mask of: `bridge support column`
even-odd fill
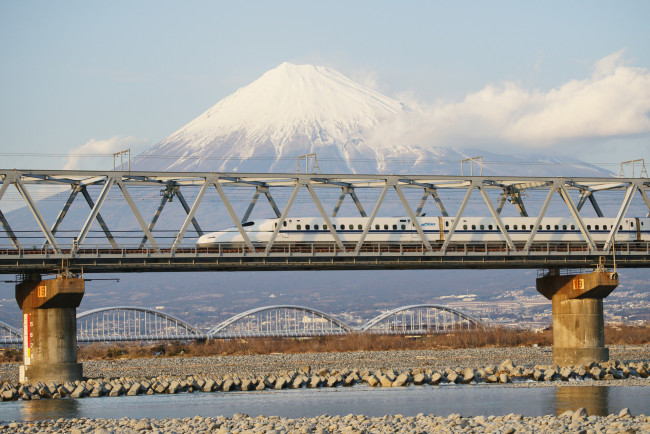
[[[609,349],[605,347],[604,332],[603,299],[611,293],[618,285],[618,273],[612,273],[601,270],[586,274],[568,275],[561,275],[555,268],[549,275],[536,279],[537,291],[552,301],[553,331],[553,362],[561,366],[586,364],[609,360]]]
[[[20,368],[20,383],[34,383],[42,381],[74,381],[82,379],[82,364],[77,362],[76,312],[84,293],[84,280],[80,278],[58,277],[56,279],[42,280],[39,274],[25,276],[25,280],[16,286],[16,300],[23,313],[23,364]]]

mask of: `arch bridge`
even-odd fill
[[[401,307],[385,312],[358,328],[353,327],[331,315],[308,307],[292,305],[279,305],[260,307],[237,314],[215,326],[206,333],[179,318],[157,310],[132,306],[107,307],[86,311],[77,315],[77,339],[78,343],[132,341],[222,339],[262,337],[289,337],[293,338],[343,335],[357,333],[390,334],[441,333],[457,330],[464,330],[483,326],[479,320],[459,311],[443,306],[428,304]],[[0,322],[0,342],[6,344],[18,344],[22,342],[22,333],[10,325]]]

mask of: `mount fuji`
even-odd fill
[[[220,101],[198,117],[137,157],[131,166],[137,170],[230,172],[295,172],[297,156],[315,153],[322,171],[326,173],[357,173],[460,174],[460,160],[481,155],[484,159],[483,175],[505,174],[554,176],[561,175],[586,176],[610,176],[611,172],[575,159],[558,159],[543,155],[509,155],[462,148],[386,144],[376,138],[379,127],[389,127],[393,121],[409,124],[409,119],[417,115],[417,109],[353,81],[334,69],[320,66],[291,64],[286,62],[263,74],[260,78]]]

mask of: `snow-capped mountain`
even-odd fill
[[[378,128],[398,119],[403,123],[416,114],[417,110],[358,83],[330,68],[308,65],[296,65],[285,62],[219,102],[204,113],[138,157],[132,167],[138,170],[241,172],[295,172],[297,156],[316,153],[322,173],[361,173],[460,174],[460,160],[481,155],[486,163],[482,174],[557,175],[608,176],[609,172],[576,160],[569,161],[534,155],[516,156],[473,150],[421,145],[386,144],[376,139]]]

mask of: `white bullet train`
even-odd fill
[[[275,243],[295,243],[332,242],[333,237],[324,219],[317,217],[293,218],[284,221],[276,239]],[[376,217],[372,223],[365,240],[367,242],[418,242],[420,238],[415,226],[410,218],[398,217]],[[504,240],[495,219],[486,217],[461,217],[453,235],[453,242],[499,242]],[[550,217],[542,219],[535,236],[535,242],[581,242],[585,240],[572,217]],[[614,242],[650,241],[650,218],[623,218],[620,224]],[[365,217],[330,218],[332,225],[342,242],[357,242],[366,228],[369,218]],[[446,239],[456,217],[424,217],[418,217],[418,222],[430,242],[442,242]],[[513,242],[526,242],[537,219],[536,217],[502,217],[502,221]],[[237,244],[243,242],[243,238],[236,226],[224,230],[203,235],[197,241],[198,247],[210,247],[226,244]],[[278,224],[279,218],[243,223],[243,227],[251,242],[265,242],[269,241]],[[616,219],[599,217],[582,219],[594,242],[603,243],[607,241],[609,234]]]

